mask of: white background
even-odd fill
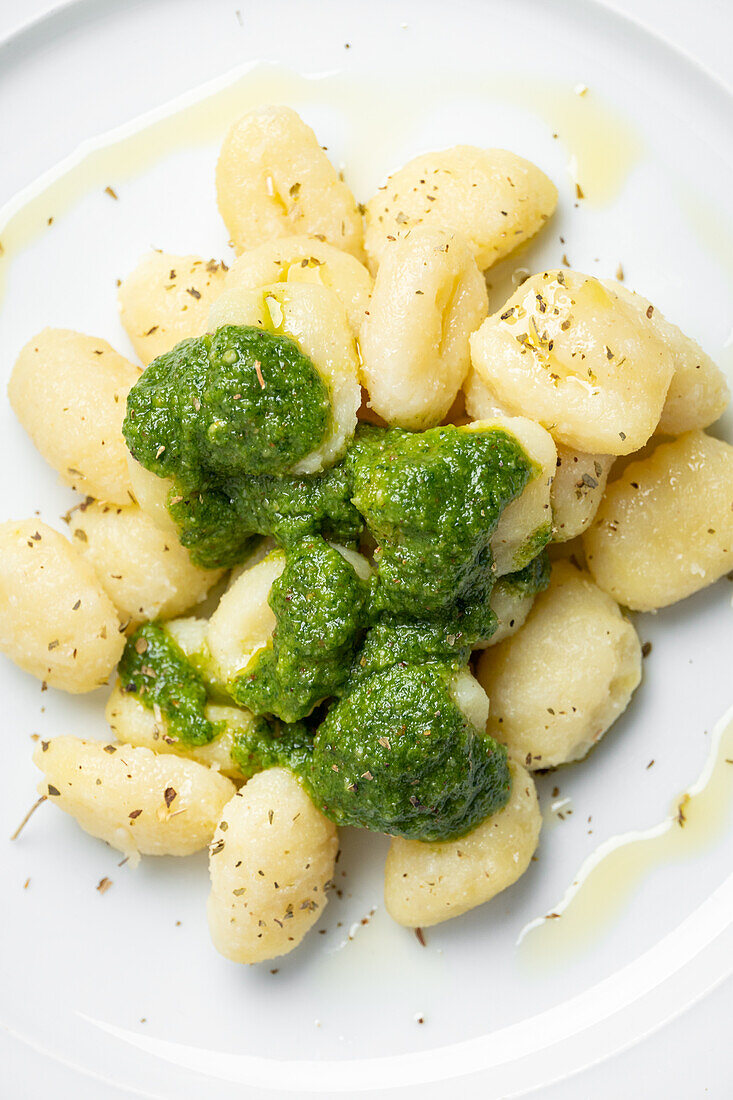
[[[733,1095],[733,1060],[729,1039],[729,1023],[733,1002],[733,983],[728,982],[655,1034],[644,1039],[632,1049],[569,1081],[534,1094],[550,1100],[616,1100],[621,1095],[648,1100],[704,1097],[727,1098]],[[730,0],[617,0],[609,5],[649,27],[714,72],[723,82],[730,76],[733,41],[733,5]],[[48,1061],[48,1082],[56,1096],[78,1100],[99,1100],[116,1094],[116,1090],[102,1093],[99,1084],[79,1077],[55,1063]],[[61,5],[43,0],[0,0],[0,37],[34,17]],[[0,169],[0,205],[29,180],[14,180],[12,170]],[[0,1042],[0,1067],[11,1060],[31,1057],[28,1049],[2,1038]],[[5,1097],[0,1069],[0,1095],[3,1100],[25,1100],[38,1094],[33,1091]]]

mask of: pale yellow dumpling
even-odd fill
[[[611,598],[570,562],[560,561],[553,564],[550,587],[538,596],[523,627],[514,635],[481,655],[476,673],[491,702],[487,732],[506,745],[511,756],[532,770],[548,768],[584,757],[626,707],[641,678],[641,650],[636,632]]]
[[[362,218],[353,195],[330,162],[312,129],[290,108],[283,106],[266,106],[251,110],[230,127],[222,146],[216,169],[216,187],[219,208],[238,254],[280,237],[305,234],[319,237],[361,259],[363,235]]]
[[[675,368],[674,356],[649,319],[595,278],[567,269],[534,275],[522,285],[499,312],[489,317],[471,338],[472,366],[501,404],[511,412],[532,418],[547,428],[558,442],[583,453],[626,454],[639,449],[657,428]]]
[[[121,321],[139,358],[146,365],[185,339],[203,334],[206,330],[209,309],[213,300],[223,289],[226,270],[225,263],[192,255],[183,256],[154,251],[143,257],[136,268],[123,280],[118,291],[118,299]]]
[[[535,165],[508,151],[463,145],[418,156],[393,174],[367,204],[365,245],[371,270],[376,271],[390,243],[418,224],[457,232],[467,241],[479,268],[485,270],[535,235],[552,215],[557,203],[557,190],[549,178]]]
[[[122,433],[127,393],[140,375],[139,369],[116,352],[106,341],[69,330],[47,328],[29,341],[19,355],[12,372],[8,388],[10,402],[16,415],[47,462],[57,470],[63,483],[80,492],[111,503],[128,504],[132,498],[127,463],[127,450]]]
[[[668,443],[660,444],[649,457],[629,464],[618,479],[610,484],[592,526],[584,533],[583,540],[588,566],[597,583],[620,603],[632,609],[644,611],[667,606],[710,585],[733,568],[733,447],[700,431],[691,431]]]

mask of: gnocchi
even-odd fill
[[[293,473],[313,473],[331,465],[342,456],[356,425],[356,415],[361,402],[361,391],[358,380],[359,367],[354,341],[342,306],[335,294],[324,287],[297,283],[276,284],[253,290],[235,287],[227,289],[213,304],[210,316],[210,326],[214,329],[227,324],[249,325],[291,337],[311,360],[329,390],[331,401],[331,426],[325,439],[317,449],[298,462],[293,468]]]
[[[657,428],[674,371],[674,357],[650,320],[595,278],[568,270],[548,271],[527,279],[499,312],[488,318],[471,338],[471,361],[478,374],[509,412],[523,414],[551,429],[555,440],[584,453],[627,454],[641,447]]]
[[[674,360],[674,371],[657,428],[659,434],[679,435],[689,430],[706,428],[720,417],[727,405],[730,397],[727,384],[721,371],[696,342],[688,337],[675,325],[669,322],[657,308],[644,298],[615,281],[605,281],[604,286],[635,310],[638,318],[647,317],[659,337],[669,350]]]
[[[112,602],[103,590],[91,566],[80,557],[70,543],[50,527],[36,520],[0,523],[0,604],[3,610],[0,620],[0,650],[23,669],[49,685],[71,693],[85,693],[105,684],[122,653],[124,642],[118,617]]]
[[[320,917],[328,899],[327,891],[333,877],[338,845],[337,828],[318,811],[295,777],[285,768],[272,768],[256,775],[225,805],[210,848],[211,891],[208,903],[209,928],[215,948],[227,958],[239,963],[254,963],[280,956],[294,949]]]
[[[46,461],[58,472],[63,483],[80,492],[110,503],[127,505],[132,498],[122,428],[127,392],[139,376],[139,369],[118,354],[106,341],[68,330],[48,328],[42,331],[23,348],[14,366],[8,388],[10,402],[16,415]]]
[[[460,389],[469,366],[469,334],[477,328],[489,310],[485,282],[465,241],[455,233],[421,224],[385,251],[360,335],[362,381],[368,392],[370,407],[388,423],[412,430],[431,428],[446,416]]]
[[[733,567],[733,447],[700,431],[691,431],[670,442],[660,444],[648,458],[629,464],[618,479],[610,485],[594,521],[583,537],[588,567],[598,585],[620,603],[637,611],[648,611],[675,603],[714,582]]]
[[[313,132],[291,108],[271,105],[250,111],[230,128],[223,143],[216,169],[216,188],[219,208],[237,254],[277,238],[306,234],[319,237],[361,259],[363,242],[362,218],[353,195],[329,161]]]
[[[223,571],[200,569],[193,564],[188,553],[175,538],[167,534],[135,504],[124,507],[93,503],[75,510],[70,519],[72,536],[79,553],[94,569],[104,590],[112,601],[126,624],[181,614],[195,604],[201,602]]]
[[[641,648],[634,627],[625,619],[612,599],[570,562],[559,561],[554,564],[549,588],[538,596],[524,625],[516,634],[482,654],[477,667],[477,676],[492,702],[487,731],[507,746],[510,755],[531,770],[548,768],[583,758],[624,710],[641,679]]]
[[[205,333],[210,304],[223,289],[227,268],[224,263],[192,255],[181,256],[155,251],[145,256],[131,274],[123,280],[118,292],[118,299],[121,321],[140,360],[146,365],[181,341]]]
[[[532,778],[520,764],[514,762],[510,765],[512,784],[510,799],[503,809],[488,818],[464,837],[446,842],[426,842],[396,837],[391,842],[385,868],[385,905],[390,916],[400,924],[409,927],[429,927],[485,903],[518,880],[528,867],[538,842],[542,821],[535,784]]]
[[[69,735],[38,743],[34,752],[33,761],[45,776],[37,791],[75,819],[81,828],[128,856],[147,855],[188,855],[207,847],[223,808],[236,791],[231,780],[200,764],[171,755],[159,755],[146,747],[86,741]]]
[[[225,288],[255,289],[279,282],[300,282],[323,286],[334,293],[341,303],[346,313],[352,333],[357,336],[364,320],[372,289],[372,279],[366,267],[352,255],[316,237],[304,235],[281,237],[244,252],[235,259],[225,279]]]
[[[553,214],[557,203],[557,189],[545,174],[533,164],[507,150],[460,146],[418,156],[392,175],[367,204],[365,244],[370,269],[376,271],[392,241],[407,234],[415,225],[423,223],[458,233],[468,241],[479,269],[485,270],[533,237]]]

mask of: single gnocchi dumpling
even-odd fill
[[[665,318],[662,313],[647,300],[615,281],[605,281],[604,285],[651,322],[659,338],[667,347],[674,360],[674,371],[656,433],[663,435],[679,435],[689,430],[706,428],[720,417],[727,406],[730,396],[725,377],[717,366],[698,344]]]
[[[485,282],[464,239],[440,227],[418,226],[384,252],[360,338],[362,381],[368,392],[370,407],[389,424],[416,431],[432,427],[445,417],[456,398],[470,364],[469,337],[488,313],[488,300]]]
[[[141,373],[139,369],[116,352],[106,341],[68,330],[47,328],[37,335],[23,348],[14,366],[8,387],[8,395],[15,414],[47,462],[58,472],[63,483],[80,492],[111,503],[128,504],[132,499],[127,464],[127,451],[122,434],[126,395]]]
[[[582,533],[591,523],[600,505],[614,458],[612,455],[588,454],[576,451],[559,444],[557,448],[557,464],[551,491],[551,501],[553,517],[553,542],[564,542],[573,539]]]
[[[266,558],[243,572],[223,595],[208,624],[206,642],[215,670],[215,679],[229,684],[249,663],[254,655],[271,641],[276,624],[276,617],[268,602],[268,598],[272,584],[283,572],[286,562],[285,552],[277,548],[268,554]]]
[[[552,517],[550,495],[556,462],[556,449],[550,434],[538,424],[524,417],[497,417],[473,422],[465,427],[468,431],[498,429],[508,433],[516,438],[534,466],[534,475],[518,498],[510,503],[502,512],[491,541],[495,572],[499,576],[520,570],[538,555],[550,538]]]
[[[634,610],[645,611],[670,605],[710,585],[733,568],[733,447],[700,431],[687,432],[672,442],[660,444],[649,457],[629,464],[618,479],[609,486],[592,526],[582,536],[589,570],[600,587],[620,603]]]
[[[352,333],[358,335],[367,309],[372,288],[372,279],[367,268],[352,255],[319,238],[306,235],[279,238],[265,243],[240,255],[232,264],[224,282],[227,289],[236,288],[255,289],[279,282],[301,282],[323,286],[334,293],[346,311]]]
[[[124,647],[119,618],[111,601],[103,590],[93,569],[60,534],[37,520],[6,521],[0,527],[0,650],[23,669],[52,686],[73,693],[87,692],[105,684]]]
[[[330,427],[322,444],[292,467],[294,473],[314,473],[333,464],[341,458],[356,427],[356,414],[361,402],[361,390],[358,379],[359,365],[354,341],[343,307],[334,293],[324,287],[294,283],[278,283],[253,290],[236,287],[229,288],[213,303],[208,324],[213,331],[225,325],[253,326],[275,334],[291,337],[313,364],[328,389],[331,403]]]
[[[45,775],[37,791],[74,818],[85,831],[127,855],[188,855],[203,848],[209,843],[224,806],[235,792],[234,784],[222,775],[200,764],[171,755],[159,755],[143,747],[83,740],[69,735],[38,743],[33,756],[34,762]]]
[[[400,924],[409,927],[427,927],[461,914],[488,901],[518,880],[527,869],[538,842],[542,821],[534,781],[520,764],[510,763],[512,785],[509,800],[503,809],[490,816],[465,836],[453,841],[427,842],[396,837],[392,839],[385,867],[385,902],[388,913]]]
[[[229,129],[222,146],[216,169],[216,186],[219,209],[238,254],[277,238],[305,234],[317,236],[361,259],[363,239],[362,218],[353,195],[328,159],[315,134],[292,109],[284,106],[266,106],[249,111]]]
[[[294,949],[320,917],[328,900],[327,891],[333,877],[338,845],[337,828],[318,811],[290,770],[277,767],[256,774],[224,808],[210,848],[211,891],[208,902],[209,929],[215,948],[228,959],[242,963],[254,963],[280,956]]]
[[[489,317],[471,338],[472,364],[483,381],[510,412],[530,417],[551,430],[555,440],[584,453],[625,454],[641,448],[657,427],[675,367],[672,353],[649,319],[595,278],[567,270],[544,272],[527,279],[499,312]]]
[[[146,365],[184,339],[200,335],[206,331],[209,308],[215,297],[223,290],[226,268],[225,263],[192,255],[183,256],[154,251],[145,256],[134,270],[122,282],[118,291],[118,299],[121,321],[140,360]]]
[[[492,702],[487,731],[506,746],[511,756],[532,770],[548,768],[583,758],[625,709],[641,677],[641,650],[634,627],[624,618],[615,602],[588,577],[565,560],[554,563],[549,588],[537,598],[524,625],[516,634],[481,655],[476,674]]]
[[[204,599],[209,589],[221,575],[222,571],[201,569],[194,565],[187,550],[135,504],[126,507],[93,503],[81,507],[71,514],[70,523],[74,544],[83,558],[93,567],[103,588],[118,610],[125,624],[179,615]]]
[[[421,223],[459,233],[467,241],[479,268],[485,270],[534,236],[551,216],[557,204],[557,189],[548,177],[535,165],[506,150],[458,146],[418,156],[388,178],[367,205],[365,245],[371,270],[376,271],[392,241],[407,234],[414,226]]]
[[[121,743],[147,748],[157,753],[168,753],[186,758],[216,770],[234,779],[241,779],[241,771],[231,758],[236,732],[253,733],[254,719],[250,713],[238,707],[210,704],[205,709],[205,718],[215,726],[222,725],[222,730],[210,743],[190,747],[172,735],[165,715],[145,706],[135,694],[125,691],[117,680],[106,706],[105,716],[116,740]]]

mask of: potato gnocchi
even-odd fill
[[[144,368],[142,372],[103,341],[68,330],[45,329],[22,349],[10,378],[9,403],[45,459],[82,498],[67,514],[68,540],[36,518],[0,523],[0,651],[48,687],[87,693],[114,680],[96,742],[63,735],[38,742],[39,794],[124,856],[209,854],[208,925],[215,950],[234,963],[256,964],[290,953],[322,918],[333,882],[342,825],[390,837],[384,876],[385,909],[398,924],[420,929],[469,911],[509,889],[531,865],[543,822],[533,774],[584,759],[629,705],[641,678],[642,652],[632,612],[654,611],[692,594],[733,570],[733,446],[706,432],[728,404],[728,385],[711,359],[648,301],[620,284],[564,268],[535,272],[489,314],[485,271],[529,241],[553,215],[559,193],[542,169],[508,151],[461,146],[417,156],[361,206],[313,132],[288,106],[253,109],[228,129],[215,170],[216,196],[235,256],[221,261],[153,251],[118,286],[121,321]]]

